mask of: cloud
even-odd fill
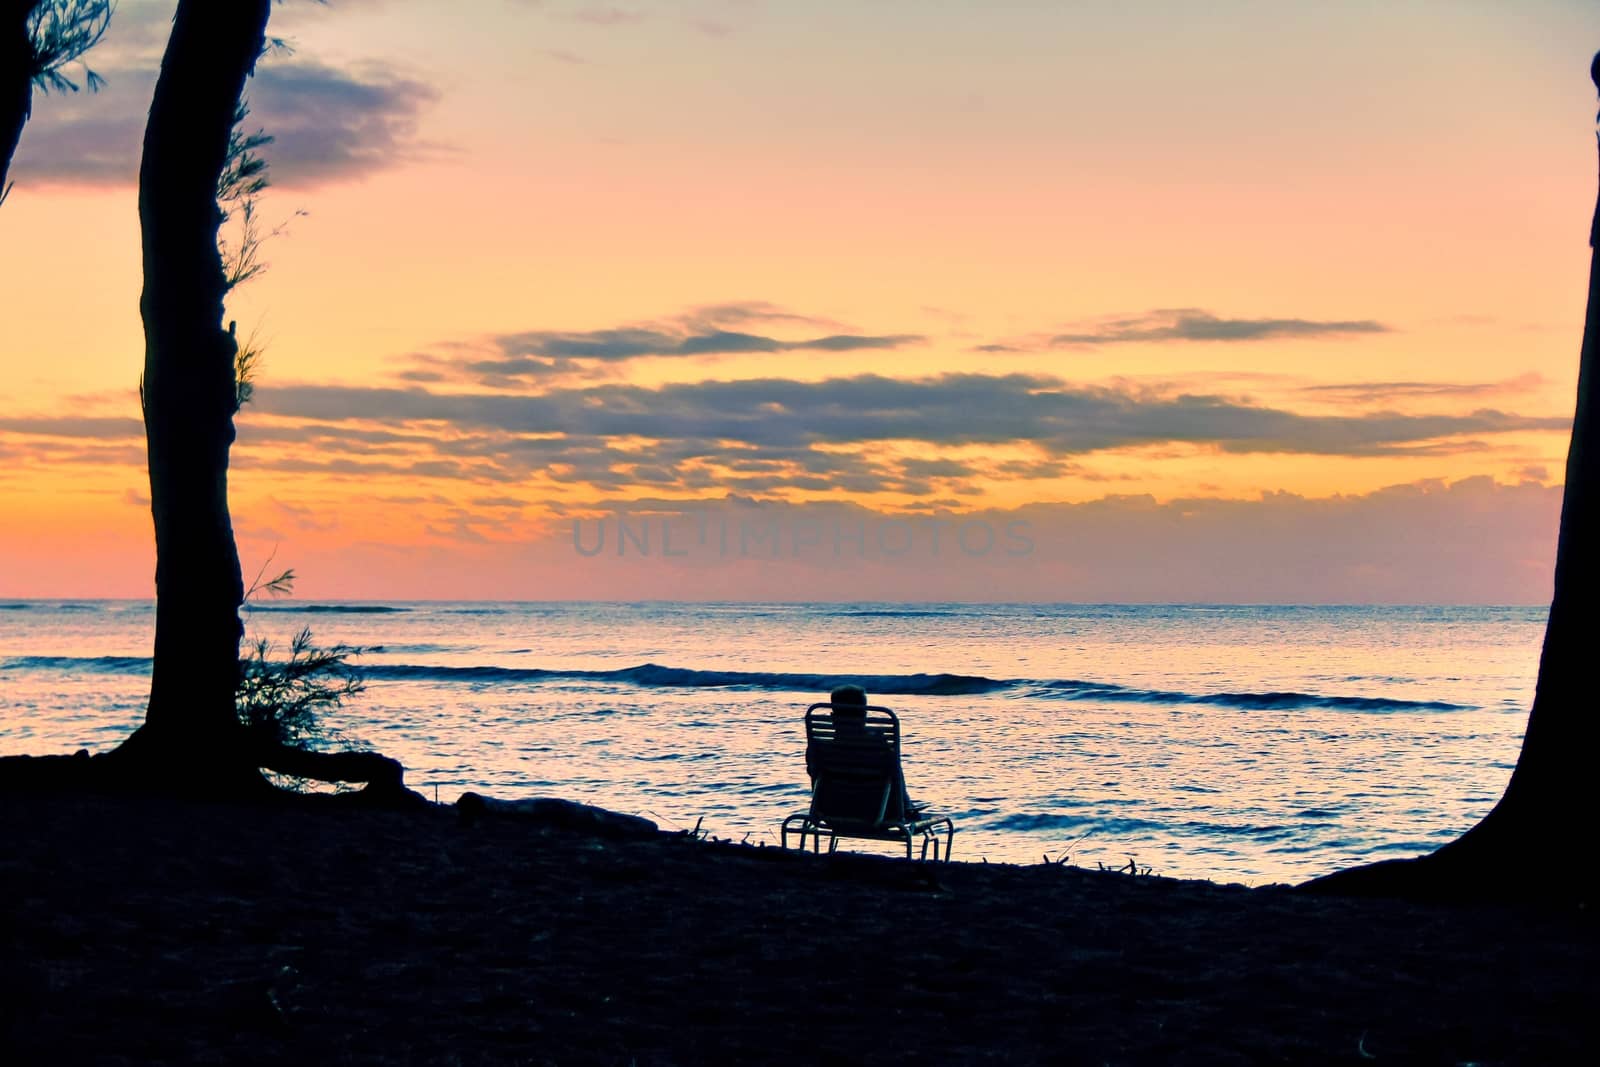
[[[162,2],[141,2],[137,0],[119,0],[105,36],[84,58],[98,71],[102,65],[114,67],[145,66],[154,69],[158,64],[174,22],[174,4]]]
[[[1062,455],[1162,442],[1214,445],[1229,451],[1372,455],[1446,437],[1530,430],[1567,430],[1565,417],[1532,417],[1486,409],[1455,415],[1308,415],[1205,395],[1159,397],[1106,388],[1076,387],[1046,376],[950,374],[908,381],[867,374],[808,382],[779,378],[671,384],[655,387],[621,384],[551,390],[535,396],[436,394],[425,390],[332,386],[286,386],[259,390],[263,409],[280,415],[336,421],[353,417],[445,422],[463,428],[678,440],[687,438],[789,446],[907,440],[952,445],[1033,442]]]
[[[269,59],[263,60],[245,92],[251,108],[246,129],[262,128],[276,140],[262,152],[270,166],[269,178],[276,186],[301,188],[361,177],[433,154],[439,150],[416,137],[420,115],[440,97],[431,84],[382,64],[366,64],[344,71],[303,59]],[[98,68],[110,84],[101,92],[40,100],[16,157],[19,184],[132,185],[137,177],[144,124],[157,73],[152,66]]]
[[[844,330],[838,323],[790,312],[763,301],[700,306],[667,321],[585,331],[534,330],[499,334],[478,341],[445,345],[456,355],[414,354],[414,367],[400,373],[402,380],[427,383],[463,379],[502,389],[522,379],[543,379],[594,372],[603,365],[643,358],[672,358],[783,353],[801,351],[834,352],[883,351],[921,344],[927,339],[917,334],[815,333],[819,329]],[[773,327],[812,330],[811,336],[783,337],[771,332]],[[763,333],[752,332],[751,327],[763,327]]]
[[[1364,404],[1388,402],[1400,399],[1474,398],[1532,391],[1546,384],[1546,379],[1535,372],[1496,382],[1467,383],[1398,381],[1339,383],[1304,386],[1299,391],[1304,394],[1341,403]]]
[[[1391,411],[1309,414],[1240,399],[1195,393],[1164,394],[1132,385],[1087,388],[1044,375],[950,374],[913,380],[861,375],[807,381],[779,378],[674,383],[651,387],[621,382],[549,388],[542,392],[441,392],[422,387],[263,384],[241,419],[236,459],[241,467],[364,477],[396,475],[500,483],[543,479],[605,491],[643,485],[671,486],[680,491],[895,493],[926,499],[967,497],[997,483],[1094,476],[1079,465],[1085,456],[1118,449],[1174,447],[1240,454],[1280,453],[1356,457],[1455,456],[1488,449],[1497,434],[1568,431],[1570,419],[1481,408],[1454,413],[1404,414]],[[137,419],[36,417],[0,419],[0,432],[30,438],[29,453],[78,448],[84,439],[139,451],[142,429]]]
[[[662,17],[709,37],[724,38],[736,32],[748,22],[748,11],[742,10],[745,6],[740,0],[713,6],[714,13],[701,13],[695,9],[702,5],[691,0],[675,5],[647,4],[641,1],[630,6],[601,3],[582,4],[552,10],[552,16],[561,21],[599,29],[629,27]],[[543,7],[542,0],[521,0],[524,6]],[[649,10],[653,7],[678,7],[676,11]]]
[[[754,323],[769,325],[786,325],[838,331],[845,329],[836,320],[793,312],[771,302],[752,300],[703,305],[683,313],[677,321],[687,330],[702,331]]]
[[[711,19],[695,18],[687,20],[690,26],[707,36],[718,38],[728,37],[736,31],[736,27],[729,23]]]
[[[1177,446],[1231,453],[1287,453],[1348,456],[1453,456],[1489,448],[1486,439],[1515,431],[1566,432],[1570,420],[1481,409],[1457,414],[1405,415],[1388,412],[1319,416],[1204,395],[1165,396],[1134,390],[1077,387],[1047,376],[951,375],[907,381],[866,375],[805,382],[779,378],[643,386],[616,383],[549,390],[536,395],[438,393],[426,389],[307,385],[262,387],[253,406],[267,419],[248,418],[240,430],[240,464],[368,477],[409,469],[414,475],[502,483],[541,478],[601,492],[648,485],[685,491],[896,493],[926,499],[968,497],[997,482],[1024,482],[1084,475],[1079,459],[1097,452],[1134,447]],[[988,446],[1007,451],[984,457]],[[916,444],[909,457],[899,443]]]
[[[1110,496],[1082,503],[1042,503],[1008,510],[931,507],[913,512],[880,510],[844,502],[794,504],[731,494],[687,502],[660,496],[605,500],[541,526],[479,523],[479,530],[494,533],[504,555],[482,563],[482,596],[640,600],[783,600],[801,588],[812,599],[851,601],[1073,601],[1082,603],[1287,604],[1321,603],[1532,604],[1548,602],[1561,488],[1502,484],[1480,477],[1453,482],[1423,481],[1356,495],[1310,498],[1290,493],[1267,493],[1255,499],[1180,499],[1162,503],[1145,496]],[[424,566],[414,563],[375,574],[373,586],[389,596],[405,595]],[[649,541],[617,553],[617,516]],[[597,546],[602,516],[608,521],[603,552],[580,556],[574,545]],[[372,595],[352,588],[341,595]]]
[[[527,54],[539,56],[557,62],[570,65],[587,65],[590,61],[582,56],[569,50],[551,48],[533,49]]]
[[[1161,503],[1139,495],[991,510],[960,509],[953,500],[912,513],[841,503],[794,504],[723,494],[688,502],[657,493],[645,500],[609,499],[586,508],[531,507],[521,515],[414,493],[397,497],[380,483],[297,502],[343,521],[327,534],[273,532],[281,513],[269,496],[241,499],[233,512],[246,559],[263,560],[278,541],[290,541],[296,564],[320,597],[791,601],[798,589],[814,600],[1243,604],[1548,604],[1562,489],[1505,484],[1475,477],[1452,483],[1425,481],[1362,494],[1317,498],[1274,492],[1249,500],[1185,499]],[[93,573],[98,595],[148,596],[148,518],[115,501],[128,523],[77,561]],[[48,537],[16,541],[8,573],[14,595],[61,596],[62,589],[29,578],[62,573]],[[616,515],[625,515],[636,534],[649,522],[649,554],[616,552]],[[604,552],[580,557],[574,542],[594,547],[601,516],[609,519]],[[1538,612],[1502,616],[1537,640]],[[384,538],[351,515],[354,508],[383,518]],[[670,524],[672,557],[664,555],[663,526]],[[879,545],[908,546],[892,558]],[[997,535],[990,548],[984,524]]]
[[[129,185],[136,181],[144,115],[131,107],[131,101],[107,99],[109,91],[81,100],[73,99],[64,106],[35,107],[35,116],[24,135],[16,156],[15,172],[19,186],[48,184],[71,185]],[[114,76],[120,92],[125,78]],[[91,110],[98,104],[105,110]]]
[[[1050,347],[1128,343],[1199,342],[1246,342],[1276,339],[1322,338],[1390,332],[1390,327],[1372,320],[1313,320],[1297,318],[1223,318],[1203,309],[1156,309],[1139,315],[1085,321],[1051,336],[1045,343]],[[984,348],[988,351],[1006,350],[1001,346]]]
[[[560,359],[625,360],[648,356],[667,357],[816,350],[825,351],[890,350],[924,340],[920,335],[833,335],[793,340],[726,330],[695,334],[678,334],[636,329],[575,332],[534,331],[500,336],[495,341],[508,356],[534,356]]]
[[[612,26],[632,24],[643,21],[647,17],[645,12],[604,5],[586,7],[567,13],[564,17],[571,21],[594,26]]]
[[[1403,414],[1391,411],[1309,414],[1242,399],[1197,393],[1166,394],[1132,385],[1081,387],[1050,376],[956,374],[901,380],[871,374],[807,381],[779,378],[675,383],[651,387],[619,382],[549,388],[535,395],[498,391],[440,392],[422,388],[264,384],[241,420],[238,453],[242,465],[360,475],[412,470],[431,476],[505,481],[544,475],[560,481],[608,487],[667,482],[689,489],[891,491],[920,496],[966,494],[985,482],[1050,479],[1082,473],[1076,461],[1093,453],[1126,448],[1179,446],[1224,452],[1362,456],[1454,456],[1487,449],[1496,434],[1567,431],[1570,420],[1483,408],[1455,413]],[[85,439],[138,445],[143,427],[132,418],[26,417],[0,419],[0,432],[37,439]],[[982,461],[937,453],[990,446],[1011,450]],[[915,442],[923,455],[907,459],[896,442]]]
[[[68,466],[86,466],[112,468],[143,468],[146,458],[144,442],[131,440],[121,443],[78,437],[44,436],[32,439],[22,439],[5,444],[8,471],[31,465],[43,470],[55,470]]]
[[[265,151],[274,183],[286,186],[307,186],[359,177],[431,155],[438,147],[417,140],[419,115],[440,98],[434,86],[381,64],[366,64],[347,72],[305,60],[280,63],[263,63],[249,92],[253,121],[258,122],[275,140]]]
[[[12,417],[0,418],[0,432],[39,437],[61,437],[79,439],[119,440],[144,437],[143,421],[133,418],[66,416],[62,417]]]

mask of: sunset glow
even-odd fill
[[[1317,5],[803,3],[750,0],[650,0],[628,5],[481,1],[461,7],[349,1],[277,7],[272,28],[294,47],[261,60],[247,119],[277,137],[264,215],[287,225],[265,248],[272,268],[233,295],[228,314],[267,345],[255,399],[241,411],[230,485],[244,568],[294,566],[306,597],[1384,601],[1538,603],[1547,598],[1577,362],[1594,172],[1589,61],[1600,12],[1584,3]],[[7,379],[0,391],[0,596],[149,596],[154,562],[139,406],[137,150],[171,4],[124,0],[90,64],[109,80],[101,93],[38,97],[0,217]],[[908,557],[807,551],[691,557],[575,552],[574,522],[743,522],[755,516],[788,532],[839,521],[1028,523],[1029,553]]]

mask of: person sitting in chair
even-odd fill
[[[858,737],[865,728],[866,710],[869,702],[864,688],[854,684],[846,684],[835,688],[830,695],[830,702],[833,706],[831,714],[841,740],[847,738],[853,733]],[[896,787],[902,799],[904,819],[915,820],[920,815],[920,808],[910,797],[904,782],[903,771],[898,762],[895,766]]]

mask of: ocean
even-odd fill
[[[1515,762],[1533,692],[1546,610],[1526,607],[1341,607],[974,604],[278,603],[249,607],[246,631],[284,646],[305,625],[320,643],[361,645],[369,687],[333,718],[338,730],[403,761],[410,786],[448,803],[468,789],[503,797],[559,796],[649,817],[667,829],[700,827],[716,837],[775,846],[780,821],[807,801],[802,712],[837,683],[855,681],[902,716],[909,792],[956,820],[955,860],[1148,868],[1159,875],[1251,884],[1298,881],[1359,862],[1425,852],[1470,827],[1498,798]],[[143,719],[154,605],[141,601],[0,601],[0,754],[109,750]]]

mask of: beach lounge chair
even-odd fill
[[[795,835],[802,851],[810,835],[813,852],[819,851],[822,838],[827,837],[831,854],[842,837],[903,842],[910,860],[914,840],[921,838],[921,859],[927,859],[931,845],[933,860],[949,860],[954,828],[951,819],[918,808],[907,811],[900,761],[901,745],[898,717],[889,709],[881,706],[847,707],[824,702],[811,705],[805,716],[807,770],[812,781],[811,807],[786,818],[781,825],[782,846],[788,849],[790,835]],[[844,708],[846,715],[835,717],[835,708]]]

